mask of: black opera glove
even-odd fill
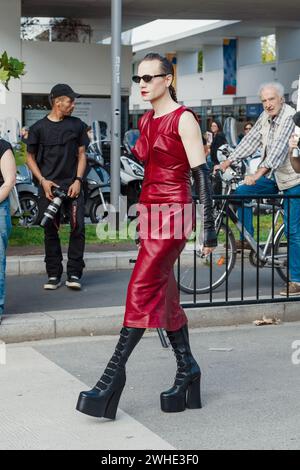
[[[204,229],[204,247],[217,247],[217,237],[215,227],[213,212],[212,194],[211,183],[209,177],[209,167],[205,163],[191,169],[195,185],[196,194],[200,202],[203,206],[203,218],[202,222]]]

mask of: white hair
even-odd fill
[[[277,94],[282,98],[284,98],[285,90],[284,91],[284,86],[279,82],[268,82],[270,83],[265,83],[260,86],[258,94],[261,97],[263,91],[266,89],[272,88],[276,90]]]

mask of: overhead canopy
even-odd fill
[[[300,2],[296,0],[243,0],[183,0],[123,0],[122,29],[124,31],[157,19],[209,19],[232,20],[258,20],[292,21],[300,17]],[[22,0],[22,15],[38,17],[61,17],[88,18],[97,19],[103,30],[110,34],[111,8],[111,0]]]
[[[208,25],[201,26],[182,33],[176,33],[165,38],[162,38],[157,41],[154,40],[147,43],[137,44],[133,47],[136,62],[148,52],[158,49],[160,53],[167,53],[171,51],[198,51],[204,45],[218,45],[222,44],[225,37],[258,38],[276,33],[276,28],[280,27],[293,29],[294,28],[300,29],[300,21],[281,21],[272,20],[263,21],[254,19],[251,21],[241,21],[233,20],[229,21],[225,20],[217,21]]]

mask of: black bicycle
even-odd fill
[[[283,200],[268,203],[253,201],[251,205],[257,214],[272,214],[272,225],[264,242],[257,242],[245,228],[236,215],[236,204],[232,193],[241,182],[244,176],[240,166],[227,169],[225,176],[220,172],[224,188],[224,198],[214,199],[214,211],[215,225],[218,238],[218,245],[211,255],[204,257],[196,245],[196,235],[193,242],[188,242],[180,257],[179,264],[175,265],[175,274],[180,290],[189,294],[205,294],[217,288],[225,282],[236,264],[237,253],[234,226],[251,247],[249,258],[251,265],[261,268],[273,268],[286,283],[287,279],[287,240],[284,233],[283,214]]]

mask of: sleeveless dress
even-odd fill
[[[179,119],[183,112],[188,111],[192,112],[198,121],[193,111],[183,105],[172,112],[154,119],[152,110],[143,115],[139,122],[140,136],[133,150],[134,155],[145,164],[145,174],[138,206],[139,214],[139,230],[140,246],[138,255],[128,287],[124,322],[124,326],[139,328],[163,328],[169,331],[176,331],[187,323],[187,318],[180,304],[177,285],[174,274],[174,265],[185,245],[192,230],[194,213],[192,200],[190,180],[190,167],[185,150],[178,132]]]

